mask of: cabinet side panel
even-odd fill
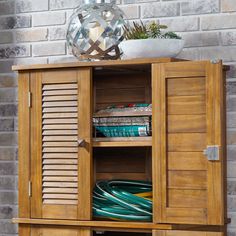
[[[18,163],[19,177],[19,217],[26,218],[30,217],[30,202],[29,195],[27,194],[29,190],[30,168],[30,128],[29,130],[30,122],[30,116],[29,103],[28,105],[29,99],[28,94],[30,90],[29,85],[29,73],[25,72],[19,74],[18,91],[18,107],[19,131],[18,135],[19,153],[19,165]]]
[[[92,184],[93,180],[92,173],[92,121],[92,72],[90,68],[84,69],[79,70],[77,74],[78,84],[78,121],[79,119],[78,126],[78,134],[80,139],[85,141],[85,147],[79,147],[78,154],[80,158],[78,172],[78,187],[80,191],[79,196],[78,215],[78,219],[85,220],[90,220],[92,216]]]
[[[206,88],[207,96],[207,145],[218,145],[220,150],[219,159],[218,161],[208,161],[208,224],[218,225],[219,224],[224,225],[224,194],[224,170],[223,165],[225,157],[225,151],[224,153],[225,145],[225,124],[224,95],[223,69],[221,63],[214,64],[209,62],[207,65],[207,90]]]

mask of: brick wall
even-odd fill
[[[11,224],[10,219],[17,214],[17,95],[17,87],[16,74],[11,72],[11,64],[16,63],[20,64],[39,63],[51,63],[63,60],[70,60],[74,58],[68,53],[65,42],[66,25],[74,7],[80,4],[80,0],[0,0],[0,236],[17,235],[17,227]],[[228,213],[233,220],[228,229],[230,236],[236,236],[236,0],[120,0],[122,8],[130,20],[141,18],[147,20],[159,19],[161,23],[168,25],[171,30],[180,32],[186,41],[185,48],[180,56],[188,59],[207,59],[222,58],[226,64],[233,65],[227,76],[227,117],[228,139]]]

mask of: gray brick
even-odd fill
[[[0,43],[0,44],[13,43],[14,39],[13,36],[13,32],[7,31],[3,32],[1,32]]]
[[[49,63],[65,63],[74,62],[78,62],[78,60],[73,56],[52,56],[54,57],[49,57]]]
[[[124,6],[120,6],[121,10],[124,12],[126,20],[127,19],[136,19],[140,17],[140,13],[139,6],[137,5],[126,5]]]
[[[49,39],[52,40],[62,40],[66,39],[66,35],[67,29],[66,27],[58,27],[54,28],[50,28],[49,31]]]
[[[22,28],[26,28],[31,26],[31,17],[29,16],[8,16],[6,17],[0,17],[0,30],[9,29]]]
[[[215,46],[219,45],[219,33],[215,32],[205,33],[201,33],[198,32],[194,33],[190,33],[182,34],[182,36],[185,41],[185,47],[194,47],[211,46]]]
[[[201,18],[202,23],[201,23],[203,31],[204,30],[208,30],[221,29],[225,29],[236,28],[236,15],[214,15],[210,16],[205,16]]]
[[[18,119],[16,117],[14,120],[14,131],[18,131]]]
[[[55,10],[67,9],[74,8],[78,6],[82,3],[82,0],[51,0],[50,3],[50,9]]]
[[[173,31],[183,32],[190,31],[195,31],[199,29],[199,18],[197,17],[183,17],[179,18],[165,19],[161,18],[160,21],[160,23],[168,26],[168,30]]]
[[[15,104],[0,104],[0,117],[9,116],[16,116],[17,114],[17,105]]]
[[[15,11],[15,2],[13,1],[7,0],[9,1],[1,1],[0,4],[0,16],[3,15],[9,15],[14,13]]]
[[[41,13],[37,13],[33,14],[32,22],[33,26],[45,26],[56,25],[60,25],[65,24],[66,18],[65,12],[43,12]]]
[[[15,102],[17,99],[17,93],[15,88],[1,88],[0,91],[0,102]]]
[[[0,206],[0,219],[10,219],[16,216],[17,209],[15,208],[17,207],[11,206]]]
[[[13,61],[11,60],[7,61],[1,61],[0,66],[0,72],[3,73],[7,73],[12,72],[11,67],[12,69]],[[1,97],[1,93],[0,96]],[[0,99],[1,101],[1,98]]]
[[[214,13],[219,12],[219,0],[191,0],[193,1],[183,2],[181,4],[182,10],[182,14],[185,15],[201,14],[210,13]]]
[[[229,12],[236,11],[236,7],[235,0],[221,0],[221,8],[223,12]]]
[[[210,47],[208,48],[201,48],[200,60],[201,59],[219,59],[219,58],[226,62],[228,61],[232,61],[236,60],[236,47]]]
[[[228,64],[230,67],[230,71],[229,69],[226,73],[226,77],[229,78],[236,78],[236,65],[234,64]]]
[[[39,64],[47,64],[47,58],[42,57],[38,58],[34,58],[31,57],[27,58],[17,58],[14,60],[14,64],[17,65],[24,65],[22,64],[26,65]]]
[[[0,193],[0,203],[3,204],[16,204],[17,202],[17,192],[15,192],[9,191],[11,192],[5,191],[3,192],[2,190]]]
[[[15,133],[1,133],[0,136],[0,146],[13,146],[17,145],[17,134]]]
[[[236,232],[235,229],[229,229],[227,233],[227,236],[236,236]]]
[[[16,87],[17,85],[17,80],[14,74],[10,75],[1,75],[0,73],[0,88],[5,87]]]
[[[0,160],[9,161],[18,159],[17,158],[17,148],[0,148]]]
[[[227,127],[230,128],[236,128],[236,112],[228,112],[227,115]]]
[[[14,131],[14,120],[13,118],[3,119],[0,118],[0,131]]]
[[[17,1],[16,2],[16,12],[18,13],[27,12],[40,11],[44,11],[48,10],[48,0],[19,0]]]
[[[221,32],[221,37],[223,46],[224,45],[236,45],[236,31],[232,31],[230,32]]]
[[[14,234],[17,233],[17,225],[10,222],[12,221],[10,219],[8,223],[8,221],[0,221],[0,233]]]
[[[10,45],[8,46],[1,46],[0,49],[0,58],[7,58],[22,57],[26,57],[30,56],[30,45],[18,45],[14,46]]]
[[[228,196],[227,203],[228,206],[227,207],[228,211],[232,212],[236,212],[236,196]]]
[[[16,186],[16,178],[12,176],[1,176],[0,179],[0,190],[14,190]],[[1,200],[0,202],[3,204]]]
[[[235,145],[236,143],[236,130],[228,130],[227,133],[227,144],[230,145]]]
[[[16,175],[17,173],[17,167],[15,162],[0,162],[0,175]]]
[[[227,185],[227,193],[230,195],[236,195],[236,179],[235,181],[231,180],[228,180]]]
[[[234,178],[236,178],[236,161],[231,161],[227,163],[227,177]]]
[[[158,2],[161,0],[123,0],[123,3],[126,4],[143,3],[150,2]]]
[[[236,97],[231,97],[233,96],[227,98],[227,111],[235,111],[236,113]]]
[[[33,55],[36,56],[41,56],[58,55],[64,55],[66,53],[65,44],[64,42],[55,42],[51,43],[47,43],[37,44],[33,45]]]
[[[47,28],[39,28],[37,29],[19,30],[15,32],[15,41],[18,42],[34,42],[45,41],[47,40],[48,32]]]
[[[236,145],[228,145],[227,148],[227,160],[236,161]]]
[[[231,218],[231,223],[227,225],[228,230],[231,230],[231,228],[234,228],[232,227],[236,225],[236,212],[229,212],[228,215],[229,218]],[[235,228],[234,229],[235,231]]]
[[[229,81],[231,82],[227,82],[227,94],[230,95],[236,95],[236,81]]]
[[[157,3],[151,3],[143,4],[141,7],[141,14],[142,18],[161,17],[171,17],[180,15],[180,4],[175,2],[159,2]]]

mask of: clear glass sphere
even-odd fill
[[[70,19],[67,34],[67,42],[73,53],[78,59],[83,60],[87,60],[116,59],[120,57],[120,53],[118,45],[123,39],[123,27],[126,23],[124,20],[124,14],[121,9],[112,3],[95,3],[90,3],[81,5],[80,7],[76,8],[73,14]]]

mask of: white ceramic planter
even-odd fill
[[[176,57],[180,52],[183,48],[184,44],[184,40],[180,39],[137,39],[133,40],[127,40],[120,43],[119,46],[123,53],[123,54],[122,58],[126,59],[135,58],[156,57]]]

